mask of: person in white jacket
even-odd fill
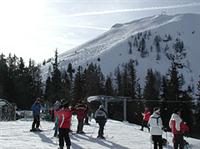
[[[95,119],[96,121],[99,125],[99,129],[97,138],[105,139],[104,135],[103,137],[104,133],[103,130],[104,132],[104,127],[107,120],[107,113],[104,108],[103,105],[102,106],[101,104],[95,113]]]
[[[162,143],[162,136],[163,132],[162,128],[163,128],[162,120],[160,116],[160,109],[158,108],[154,108],[154,111],[149,120],[148,124],[150,127],[150,133],[152,137],[152,140],[154,144],[154,149],[157,149],[159,145],[159,149],[162,149],[163,148]]]

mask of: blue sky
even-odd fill
[[[16,54],[25,58],[26,62],[30,57],[38,62],[42,62],[43,60],[53,56],[56,48],[57,48],[59,53],[63,52],[94,38],[104,32],[110,29],[113,24],[132,21],[144,17],[159,14],[165,11],[167,14],[188,13],[200,13],[200,0],[100,0],[27,0],[0,0],[0,52],[7,54],[11,52]]]

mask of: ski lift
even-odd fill
[[[87,98],[87,100],[89,103],[94,102],[96,101],[102,103],[100,104],[104,105],[106,111],[108,112],[108,103],[110,103],[123,102],[123,117],[124,121],[127,121],[127,101],[131,100],[131,98],[130,97],[116,96],[117,97],[111,96],[100,95],[98,96],[91,96]]]

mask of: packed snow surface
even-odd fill
[[[93,119],[90,126],[84,126],[84,130],[87,134],[78,134],[74,133],[70,134],[71,139],[72,143],[72,149],[150,149],[151,147],[150,138],[150,134],[145,130],[144,132],[139,130],[140,126],[132,124],[120,122],[112,120],[108,120],[105,127],[105,134],[106,140],[101,140],[96,138],[98,130],[98,126]],[[41,128],[45,131],[41,132],[32,133],[34,132],[29,132],[32,122],[33,121],[17,120],[19,121],[5,122],[0,122],[0,149],[58,149],[58,138],[53,137],[54,130],[51,130],[55,125],[51,122],[41,121]],[[184,138],[192,145],[192,149],[200,149],[200,140],[189,138]],[[72,130],[76,132],[77,121],[75,117],[73,117],[72,124]],[[171,133],[167,133],[168,137],[167,138],[170,143],[168,146],[169,149],[172,149],[172,137]],[[166,138],[166,132],[162,136]],[[163,147],[166,148],[168,147]]]

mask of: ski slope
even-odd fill
[[[72,143],[72,149],[151,149],[150,137],[149,133],[140,131],[140,126],[134,125],[135,124],[124,123],[112,120],[108,120],[108,121],[105,127],[105,134],[106,140],[96,139],[97,134],[98,130],[98,126],[93,119],[90,126],[84,126],[84,130],[87,134],[76,134],[74,133],[70,135]],[[23,120],[17,120],[19,121],[7,122],[0,122],[0,149],[54,149],[58,148],[58,139],[53,137],[54,132],[52,129],[55,125],[51,122],[41,121],[41,128],[45,131],[35,133],[29,132],[32,122]],[[192,145],[192,149],[200,149],[200,140],[189,138],[185,139]],[[76,131],[77,122],[75,117],[73,117],[72,124],[72,131]],[[168,132],[168,140],[170,143],[168,147],[170,149],[172,149],[172,135]],[[165,133],[162,137],[166,137]]]
[[[136,69],[136,73],[140,81],[139,83],[144,87],[145,77],[148,69],[154,69],[152,70],[157,71],[162,75],[167,75],[171,62],[171,61],[167,58],[165,48],[167,44],[169,48],[168,53],[173,54],[173,46],[177,39],[179,39],[184,42],[184,47],[186,50],[186,57],[182,61],[185,67],[180,72],[184,77],[184,89],[188,89],[187,88],[189,84],[192,88],[196,88],[196,83],[199,79],[200,72],[199,67],[198,60],[200,56],[199,44],[200,36],[200,32],[199,28],[200,24],[200,14],[186,14],[168,15],[162,14],[144,18],[130,22],[122,24],[115,24],[110,30],[88,42],[68,51],[65,52],[59,55],[59,66],[62,71],[66,70],[69,63],[72,63],[73,67],[76,68],[80,65],[80,66],[87,67],[87,65],[91,63],[95,63],[101,66],[102,72],[106,75],[114,74],[115,69],[125,63],[129,62],[130,59],[137,61]],[[143,37],[146,32],[151,32],[151,36],[144,40],[146,44],[146,49],[148,53],[145,57],[141,57],[140,52],[138,52],[138,47],[132,47],[132,54],[128,53],[129,49],[129,42],[134,44],[134,40],[140,32]],[[156,36],[160,36],[162,40],[160,42],[161,51],[159,52],[160,58],[158,61],[157,57],[157,53],[155,45],[154,40]],[[41,68],[43,79],[45,81],[49,74],[49,68],[51,65],[51,61]],[[166,35],[170,35],[173,39],[170,41],[165,41]]]

